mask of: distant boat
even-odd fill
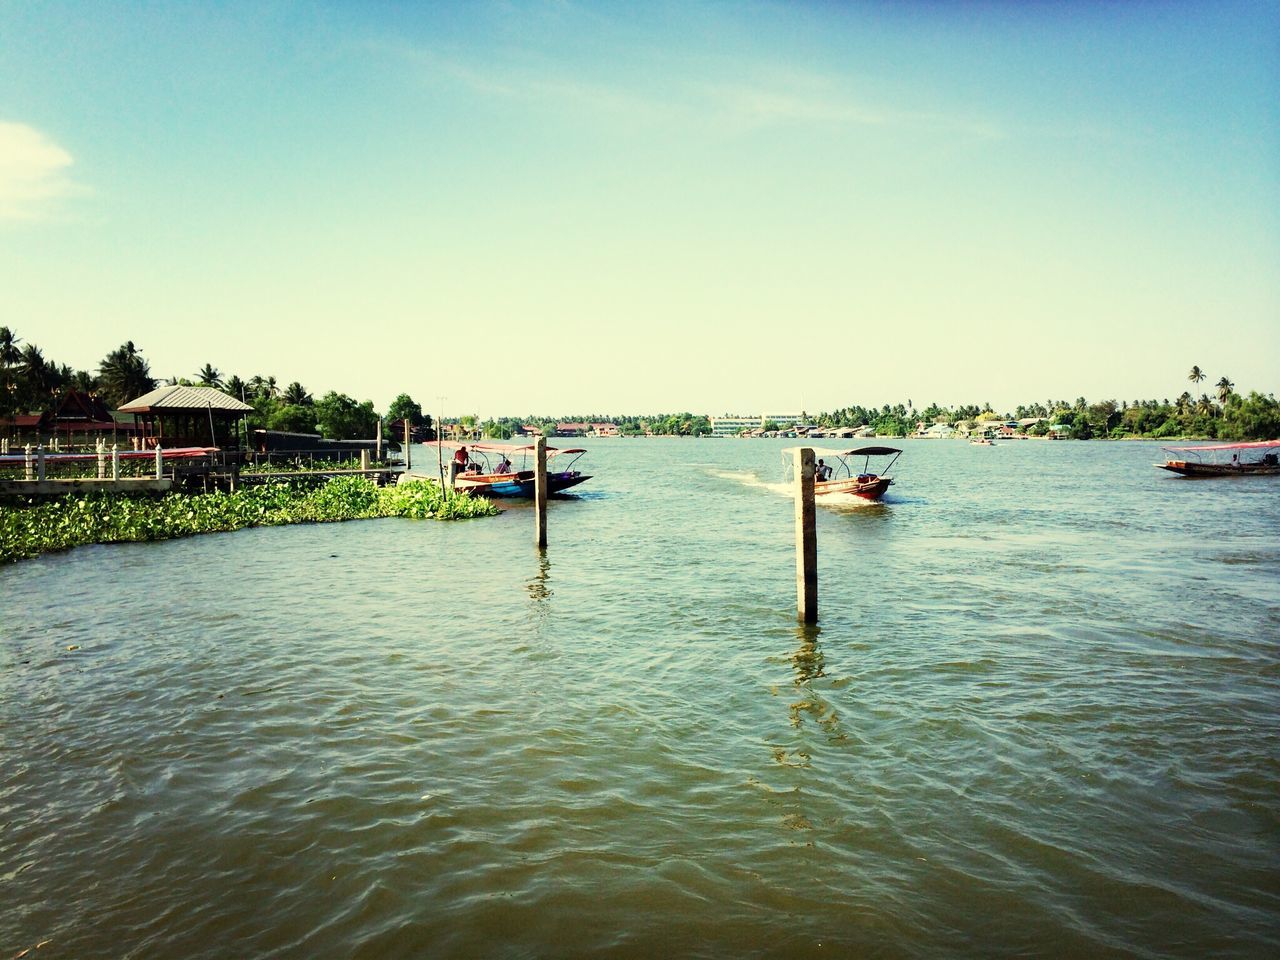
[[[1188,477],[1199,478],[1213,477],[1280,474],[1280,440],[1228,444],[1164,448],[1169,454],[1183,454],[1180,458],[1170,457],[1165,463],[1154,466]]]
[[[435,441],[422,445],[450,452],[445,464],[446,471],[451,470],[454,454],[461,449],[467,450],[467,465],[452,480],[453,488],[489,497],[510,498],[532,498],[535,494],[535,471],[527,465],[536,447],[530,444],[522,445],[480,442],[469,444],[453,441]],[[583,448],[558,449],[548,446],[547,493],[557,493],[592,479],[573,468],[587,450]],[[422,479],[425,475],[415,470],[413,478]],[[426,474],[425,479],[438,479]],[[518,458],[520,462],[519,468],[514,464]],[[553,469],[552,461],[559,461]]]
[[[994,446],[996,445],[990,438],[974,438],[970,440],[970,444],[977,445]]]
[[[832,498],[842,495],[850,495],[873,501],[880,499],[894,481],[887,473],[902,453],[901,449],[878,446],[868,446],[844,450],[831,450],[814,448],[814,456],[824,462],[818,469],[826,475],[820,477],[815,473],[814,493],[816,498]],[[870,470],[871,458],[890,457],[883,467],[877,467],[877,473]],[[864,458],[860,471],[855,471],[856,462],[852,466],[849,461],[858,457]],[[793,455],[800,448],[787,448],[784,453]]]

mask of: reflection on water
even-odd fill
[[[963,444],[907,442],[889,503],[818,515],[820,625],[795,626],[793,505],[755,478],[775,476],[779,445],[747,441],[612,441],[592,444],[590,489],[550,506],[550,547],[530,558],[531,512],[517,503],[493,519],[452,525],[397,520],[246,531],[180,542],[89,548],[0,570],[5,609],[0,680],[0,955],[92,957],[731,956],[1280,956],[1280,903],[1275,892],[1280,793],[1278,477],[1224,485],[1165,480],[1144,444],[1009,444],[990,458]]]
[[[537,548],[537,571],[531,580],[527,582],[526,589],[530,597],[537,602],[544,602],[553,595],[553,591],[549,588],[551,563],[546,548]]]

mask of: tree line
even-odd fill
[[[1019,405],[1013,411],[997,412],[989,403],[916,407],[912,401],[877,408],[854,405],[803,417],[804,421],[826,428],[872,428],[882,436],[902,436],[914,433],[919,423],[960,425],[996,420],[1037,420],[1025,432],[1042,435],[1051,430],[1078,439],[1150,438],[1155,439],[1192,438],[1250,440],[1280,438],[1280,404],[1272,394],[1238,394],[1230,377],[1222,375],[1210,393],[1203,390],[1197,398],[1187,389],[1174,399],[1074,401],[1048,399]],[[105,355],[94,373],[47,360],[38,345],[22,342],[9,327],[0,327],[0,417],[54,410],[69,388],[95,395],[113,410],[159,386],[140,350],[130,340]],[[332,389],[317,399],[297,380],[282,387],[273,375],[226,375],[208,362],[191,378],[171,377],[165,383],[216,387],[252,406],[251,426],[291,432],[318,433],[332,439],[368,438],[375,434],[380,416],[370,401],[361,401]],[[509,439],[531,426],[550,436],[560,421],[614,423],[623,435],[703,436],[712,433],[711,418],[686,411],[651,415],[574,415],[554,419],[541,416],[480,420],[472,415],[458,418],[465,431],[496,439]],[[383,415],[390,421],[408,419],[421,436],[434,437],[434,422],[407,393],[401,393]],[[1196,364],[1185,378],[1198,388],[1209,376]]]
[[[255,408],[249,419],[251,427],[302,433],[319,433],[333,440],[374,437],[380,416],[370,400],[361,402],[344,393],[331,390],[317,398],[297,380],[282,386],[274,375],[226,375],[208,362],[190,378],[175,375],[162,382],[155,377],[138,347],[130,340],[105,355],[95,371],[80,370],[47,359],[36,344],[22,341],[10,327],[0,327],[0,420],[19,414],[54,412],[69,389],[82,391],[100,399],[111,411],[163,385],[207,386],[219,389]],[[390,420],[408,418],[415,427],[431,430],[433,422],[406,393],[395,398],[385,416]]]

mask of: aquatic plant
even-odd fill
[[[490,502],[461,492],[445,495],[434,485],[419,481],[381,489],[366,477],[346,475],[312,488],[283,481],[248,487],[234,493],[217,492],[188,495],[173,493],[158,497],[102,493],[67,496],[59,500],[0,506],[0,564],[86,544],[159,540],[252,527],[393,517],[452,520],[493,515],[498,511]]]

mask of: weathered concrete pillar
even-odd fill
[[[366,472],[370,470],[370,451],[366,449],[361,450],[360,463],[360,469]]]
[[[34,472],[34,464],[32,451],[33,449],[29,443],[24,446],[24,480],[33,480],[35,475]]]
[[[45,450],[42,444],[37,449],[37,479],[43,482],[46,478],[46,471]]]
[[[407,416],[404,421],[404,467],[407,472],[411,466],[411,420]]]
[[[545,437],[539,437],[535,442],[535,522],[536,544],[539,548],[545,548],[547,544],[547,454]]]
[[[163,456],[162,449],[158,444],[155,450],[155,479],[159,480],[163,479]]]
[[[813,448],[801,448],[796,453],[795,474],[796,575],[798,619],[807,624],[816,623],[818,618],[817,552],[814,489],[815,464]]]
[[[120,466],[119,445],[113,444],[111,448],[111,478],[113,482],[119,480]]]
[[[97,467],[97,479],[101,480],[106,478],[106,449],[104,440],[100,439],[95,443]]]

